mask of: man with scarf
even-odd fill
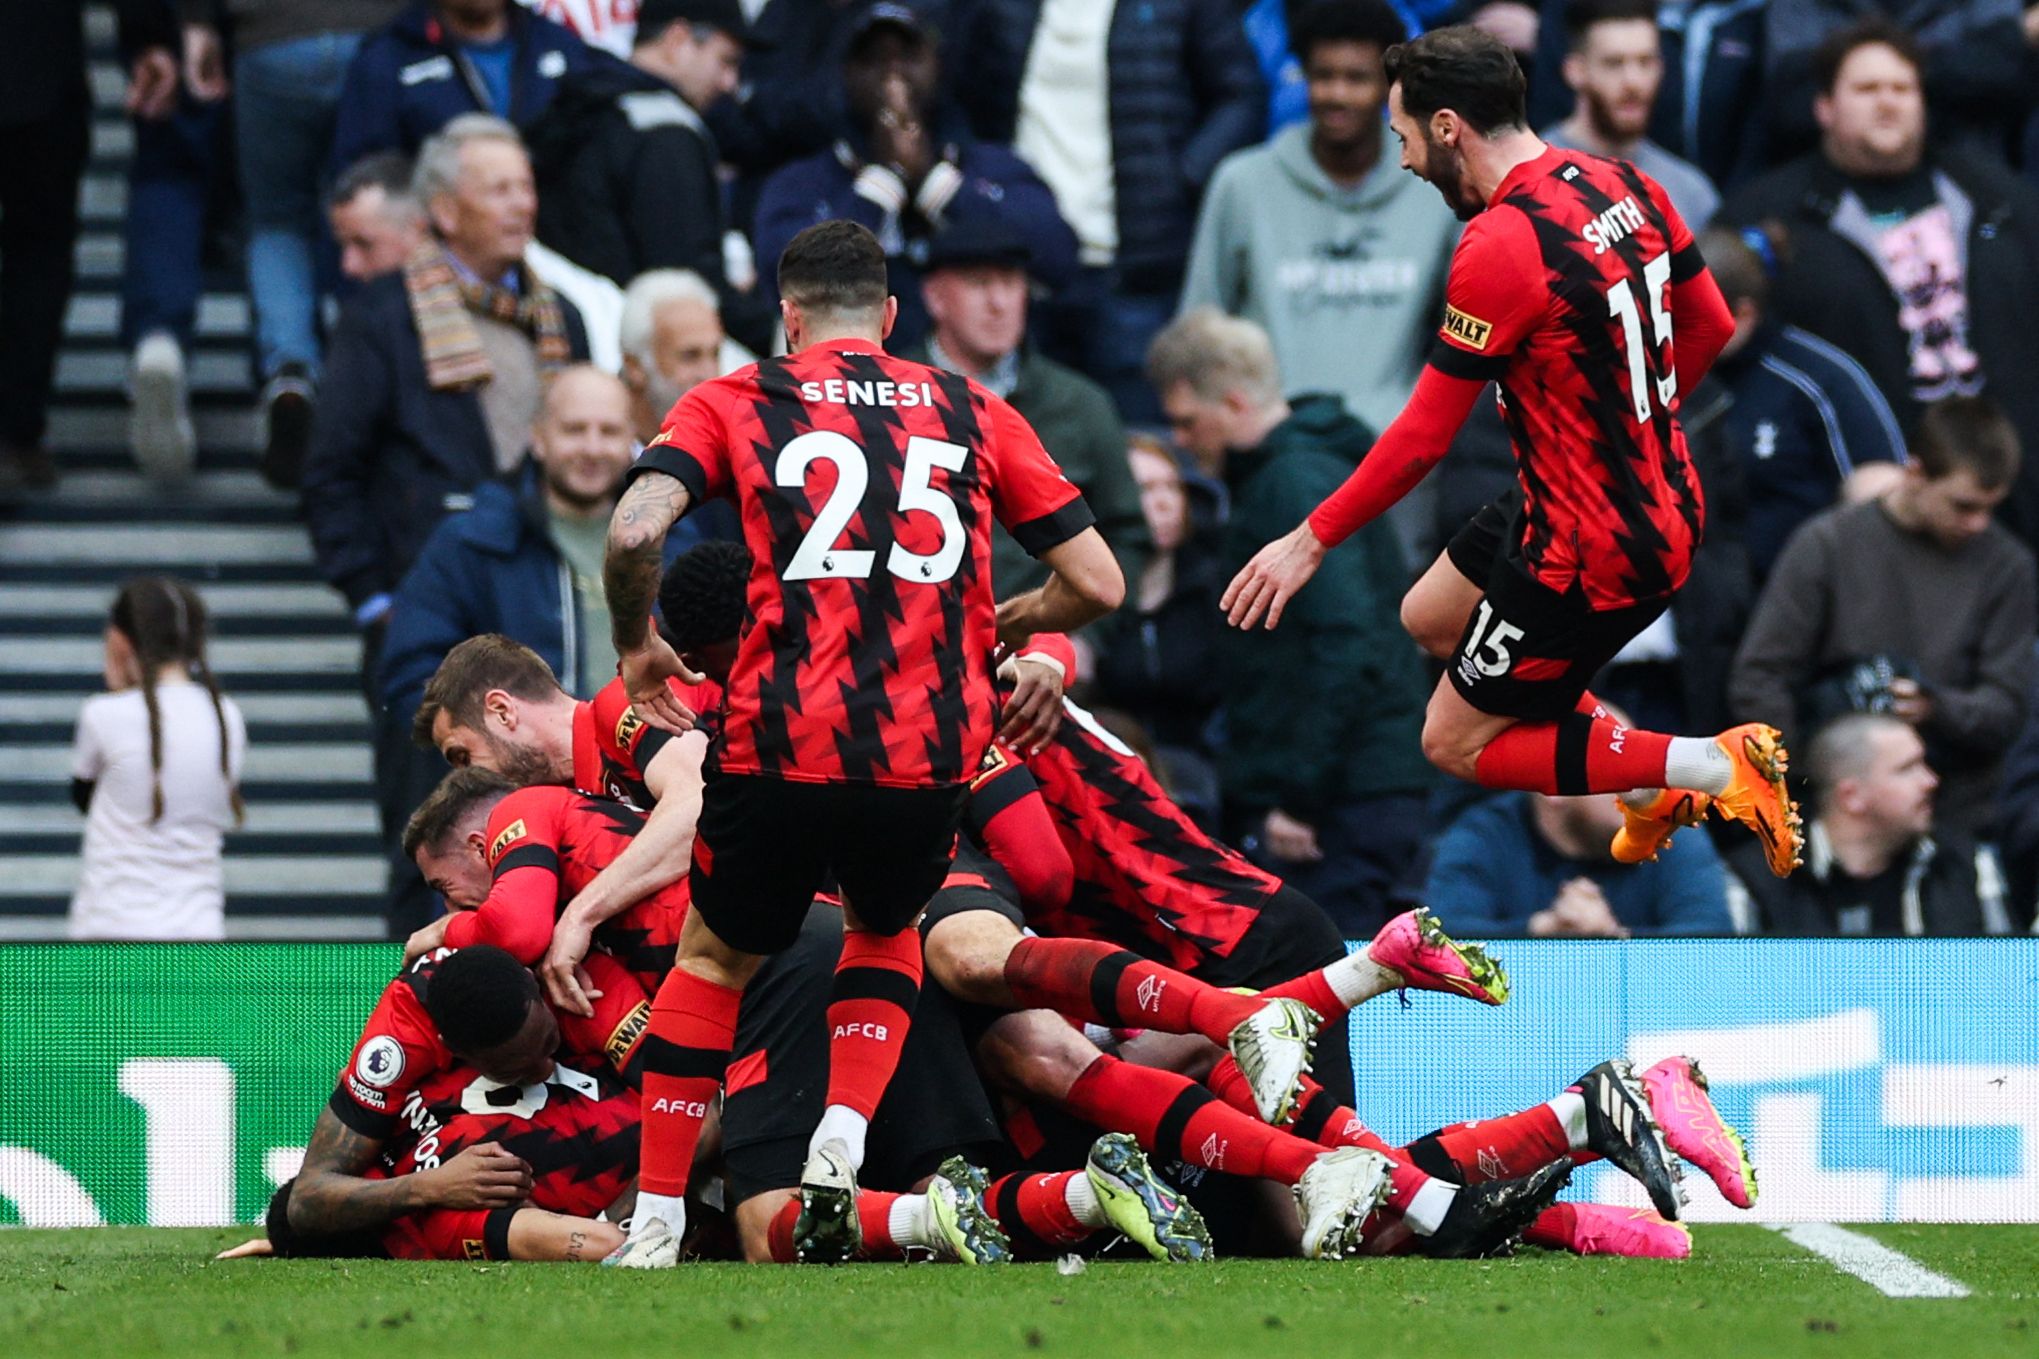
[[[589,356],[585,329],[572,306],[529,273],[521,257],[534,232],[536,197],[528,158],[514,128],[490,115],[458,116],[421,148],[413,186],[429,217],[430,233],[398,271],[368,283],[346,306],[334,337],[302,482],[304,509],[320,574],[343,593],[363,634],[364,688],[375,705],[375,670],[393,593],[432,530],[448,512],[469,507],[474,488],[519,466],[549,375]],[[378,713],[375,745],[379,808],[387,838],[394,840],[430,779],[410,775],[409,713]],[[429,896],[415,880],[399,877],[389,909],[393,922],[431,911]]]

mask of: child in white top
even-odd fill
[[[131,581],[117,596],[105,634],[105,679],[111,692],[88,698],[79,718],[73,764],[73,800],[87,816],[79,883],[70,905],[69,934],[74,939],[217,940],[224,937],[223,834],[244,817],[238,785],[246,744],[245,724],[238,706],[221,694],[206,659],[206,613],[196,592],[181,582],[158,577]]]

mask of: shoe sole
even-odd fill
[[[1612,1079],[1598,1078],[1598,1112],[1611,1135],[1603,1145],[1592,1145],[1593,1149],[1644,1186],[1658,1212],[1671,1222],[1679,1219],[1684,1199],[1677,1162],[1671,1155],[1660,1127],[1656,1124],[1640,1082],[1626,1062],[1607,1063]],[[1590,1109],[1597,1095],[1589,1090],[1585,1094]]]
[[[1248,1072],[1248,1065],[1237,1048],[1228,1040],[1227,1046],[1251,1086],[1257,1110],[1265,1122],[1276,1127],[1284,1126],[1294,1117],[1301,1097],[1302,1079],[1313,1070],[1316,1039],[1323,1019],[1307,1006],[1297,1002],[1293,1005],[1283,1004],[1283,1009],[1304,1024],[1307,1032],[1303,1039],[1304,1054],[1297,1076],[1271,1110],[1264,1104],[1257,1080]],[[1251,1020],[1241,1024],[1240,1029],[1250,1029]]]
[[[801,1210],[795,1222],[794,1242],[797,1258],[804,1263],[837,1264],[850,1260],[861,1247],[861,1228],[856,1206],[856,1190],[853,1177],[847,1183],[803,1182],[801,1186]]]
[[[1102,1200],[1120,1194],[1138,1206],[1148,1230],[1145,1235],[1116,1222],[1122,1232],[1158,1260],[1180,1263],[1208,1260],[1215,1256],[1207,1226],[1194,1206],[1178,1195],[1170,1195],[1171,1202],[1164,1202],[1150,1165],[1130,1136],[1112,1133],[1093,1146],[1086,1169]]]
[[[1015,1258],[1010,1240],[999,1224],[984,1208],[984,1198],[989,1186],[982,1170],[960,1157],[952,1157],[939,1167],[937,1174],[961,1192],[962,1203],[955,1216],[956,1235],[962,1240],[955,1242],[961,1262],[976,1265],[1009,1263]]]
[[[1428,974],[1442,984],[1436,989],[1449,991],[1494,1006],[1504,1004],[1509,994],[1509,983],[1505,969],[1478,944],[1461,944],[1450,937],[1437,917],[1426,910],[1418,912],[1415,924],[1421,943],[1451,952],[1467,970],[1467,977],[1460,978],[1432,972]]]
[[[1696,1062],[1686,1061],[1687,1080],[1695,1088],[1711,1122],[1713,1134],[1732,1149],[1734,1164],[1730,1167],[1724,1164],[1728,1158],[1718,1155],[1711,1136],[1699,1135],[1696,1146],[1688,1147],[1682,1135],[1673,1136],[1672,1126],[1659,1117],[1658,1126],[1664,1131],[1666,1144],[1672,1152],[1706,1172],[1724,1198],[1735,1207],[1746,1210],[1753,1207],[1759,1195],[1756,1171],[1742,1135],[1721,1117],[1707,1094],[1709,1086]],[[1709,1162],[1723,1162],[1717,1172]],[[1677,1083],[1674,1079],[1666,1083],[1675,1091]],[[1641,1080],[1647,1095],[1650,1083]]]
[[[1791,799],[1786,780],[1790,760],[1779,733],[1769,727],[1742,736],[1740,752],[1730,752],[1738,765],[1752,773],[1769,794],[1767,800],[1755,790],[1743,785],[1743,805],[1738,811],[1717,798],[1715,805],[1727,816],[1748,826],[1763,843],[1767,865],[1775,876],[1786,877],[1803,862],[1803,828],[1797,804]]]
[[[1319,1240],[1317,1252],[1305,1258],[1324,1259],[1342,1259],[1357,1255],[1364,1242],[1364,1223],[1386,1201],[1391,1189],[1386,1158],[1370,1152],[1381,1164],[1371,1189],[1347,1207],[1340,1220],[1332,1225]],[[1303,1188],[1300,1182],[1294,1190],[1306,1230],[1310,1215],[1303,1200]]]
[[[1643,819],[1638,827],[1627,820],[1628,812],[1624,806],[1624,826],[1616,832],[1610,847],[1610,855],[1618,862],[1630,865],[1656,861],[1660,853],[1672,844],[1676,832],[1704,822],[1711,799],[1705,804],[1697,804],[1698,795],[1686,793],[1668,817]]]
[[[132,378],[130,433],[135,461],[145,473],[162,480],[188,476],[195,462],[195,437],[188,412],[180,400],[183,388],[180,374],[167,369],[140,368]]]

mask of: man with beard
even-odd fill
[[[1561,74],[1577,98],[1570,117],[1541,133],[1547,144],[1629,162],[1661,184],[1680,216],[1694,232],[1707,225],[1719,204],[1719,193],[1704,173],[1645,136],[1665,73],[1655,0],[1576,0],[1565,9],[1569,46]]]
[[[1761,836],[1770,870],[1783,877],[1799,863],[1800,827],[1784,783],[1786,754],[1776,729],[1749,723],[1708,739],[1641,731],[1615,722],[1586,689],[1596,671],[1666,609],[1687,578],[1703,524],[1703,496],[1676,417],[1680,393],[1696,386],[1732,331],[1732,316],[1665,190],[1633,166],[1547,146],[1526,127],[1524,78],[1512,52],[1488,35],[1464,26],[1437,30],[1386,53],[1390,112],[1404,167],[1433,184],[1467,225],[1453,259],[1439,343],[1408,404],[1344,484],[1292,531],[1260,551],[1236,576],[1220,601],[1234,627],[1273,626],[1331,549],[1399,501],[1442,457],[1487,382],[1498,379],[1521,484],[1479,512],[1402,600],[1403,626],[1448,667],[1429,701],[1422,737],[1424,754],[1443,771],[1485,786],[1559,794],[1624,793],[1624,826],[1612,849],[1626,863],[1652,858],[1673,830],[1715,809]]]

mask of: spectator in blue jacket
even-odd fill
[[[1081,245],[1082,282],[1040,310],[1038,340],[1050,355],[1105,385],[1129,423],[1161,424],[1157,397],[1144,381],[1143,358],[1152,339],[1175,315],[1202,193],[1221,159],[1262,139],[1268,110],[1266,88],[1236,0],[1155,0],[1110,4],[1095,0],[979,0],[956,46],[969,54],[968,77],[955,90],[979,136],[1012,145],[1042,175]]]
[[[1699,246],[1735,317],[1736,329],[1709,375],[1727,397],[1725,437],[1741,467],[1746,504],[1743,537],[1757,584],[1767,577],[1786,541],[1803,522],[1842,499],[1868,499],[1889,484],[1905,461],[1905,441],[1891,408],[1861,365],[1839,348],[1770,314],[1771,272],[1785,243],[1775,225],[1769,228],[1711,228],[1699,234]]]
[[[532,431],[531,459],[513,480],[486,482],[475,490],[472,508],[441,521],[396,593],[378,679],[386,709],[407,725],[433,672],[454,645],[480,633],[503,633],[539,652],[571,693],[588,698],[617,673],[601,577],[604,535],[634,449],[630,417],[630,395],[621,380],[589,365],[576,365],[554,377]],[[668,555],[691,544],[692,537],[675,534]]]
[[[997,219],[1027,243],[1034,275],[1051,289],[1069,285],[1076,273],[1076,240],[1058,212],[1054,196],[1034,171],[1007,148],[976,141],[938,122],[940,60],[935,33],[904,5],[880,2],[864,12],[848,48],[842,71],[854,128],[831,149],[785,166],[765,182],[759,201],[754,235],[762,289],[775,294],[774,271],[779,254],[798,232],[821,221],[850,218],[872,229],[887,251],[891,290],[899,300],[899,316],[888,343],[896,353],[921,344],[928,328],[919,279],[933,235],[952,223]]]
[[[1706,834],[1695,830],[1680,835],[1652,862],[1631,866],[1615,863],[1608,848],[1622,817],[1616,800],[1610,796],[1559,797],[1518,792],[1480,802],[1463,814],[1439,839],[1424,892],[1425,901],[1454,936],[1484,938],[1510,936],[1608,938],[1732,934],[1726,873]]]
[[[615,59],[586,45],[570,31],[507,0],[417,0],[388,24],[363,40],[348,69],[337,112],[329,164],[336,173],[369,153],[388,149],[414,155],[425,139],[458,115],[480,112],[503,118],[520,129],[528,129],[550,103],[562,79],[613,63]]]

